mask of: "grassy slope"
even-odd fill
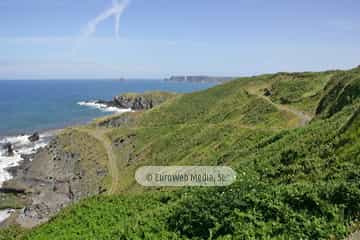
[[[17,237],[27,239],[182,239],[190,238],[207,239],[238,239],[320,239],[333,238],[340,239],[347,234],[349,224],[359,217],[360,179],[359,110],[356,99],[360,94],[358,86],[360,71],[356,69],[348,72],[337,72],[265,75],[254,78],[244,78],[201,92],[179,96],[154,109],[137,115],[135,125],[109,130],[108,136],[114,144],[115,153],[118,157],[120,181],[118,192],[127,193],[116,196],[100,196],[86,200],[65,210],[49,223]],[[193,188],[174,191],[159,191],[142,193],[146,190],[133,182],[133,173],[138,166],[147,164],[178,165],[231,165],[238,173],[238,181],[228,188]],[[252,93],[260,93],[265,86],[272,89],[271,99],[276,102],[285,97],[289,106],[317,115],[314,121],[304,127],[296,128],[296,115],[283,111]],[[346,84],[331,92],[335,97],[328,98],[330,90],[346,74]]]

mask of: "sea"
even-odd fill
[[[7,168],[18,165],[22,160],[21,155],[35,152],[38,148],[46,146],[56,130],[73,125],[87,123],[95,118],[117,113],[128,111],[128,109],[107,108],[102,105],[93,103],[97,100],[110,100],[117,95],[128,92],[167,91],[181,93],[187,93],[197,91],[211,87],[215,83],[205,83],[173,82],[161,80],[132,79],[130,80],[0,80],[0,188],[4,181],[11,179],[11,175],[7,172]],[[6,151],[3,146],[7,143],[11,143],[14,149],[14,154],[11,156],[6,156]],[[30,142],[28,138],[33,132],[39,132],[40,136],[39,141],[34,142]]]

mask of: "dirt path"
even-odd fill
[[[355,232],[352,234],[347,238],[344,240],[359,240],[360,238],[360,231],[356,231],[358,232]]]
[[[299,126],[303,126],[310,122],[312,118],[311,116],[303,112],[292,108],[286,105],[278,104],[271,101],[271,99],[265,96],[261,95],[256,95],[264,99],[280,110],[290,112],[295,115],[299,118]]]
[[[116,193],[118,182],[119,184],[119,175],[117,165],[116,157],[113,150],[112,145],[110,141],[106,136],[107,131],[106,130],[94,128],[94,129],[83,128],[79,128],[78,130],[86,133],[93,137],[102,143],[107,153],[109,162],[108,163],[108,167],[112,178],[112,182],[110,187],[108,191],[109,194],[113,194]],[[312,118],[311,116],[301,111],[292,108],[286,105],[283,105],[272,102],[271,99],[265,96],[254,91],[249,91],[249,93],[257,96],[265,100],[275,107],[280,110],[289,112],[298,117],[299,121],[299,126],[303,126],[307,124]]]
[[[98,129],[94,128],[96,129],[77,129],[79,130],[86,133],[95,138],[102,143],[107,153],[108,157],[108,166],[112,180],[111,185],[108,191],[109,194],[113,194],[116,193],[117,187],[118,182],[119,184],[119,175],[116,161],[116,157],[113,151],[112,145],[110,141],[106,136],[107,131]]]
[[[304,112],[300,111],[290,107],[291,106],[279,104],[275,103],[269,98],[253,90],[247,89],[248,90],[250,94],[255,95],[265,100],[278,109],[282,111],[286,111],[291,113],[295,115],[299,118],[299,126],[304,126],[311,121],[312,118],[313,117],[308,114]]]

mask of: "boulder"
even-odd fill
[[[38,141],[40,138],[39,134],[37,132],[33,133],[30,137],[29,135],[28,139],[31,143],[32,142]]]

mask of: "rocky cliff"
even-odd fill
[[[27,199],[28,203],[24,209],[19,211],[10,220],[26,228],[35,226],[46,221],[61,209],[71,203],[86,197],[101,193],[106,190],[103,184],[103,180],[108,174],[106,163],[107,161],[107,156],[101,144],[86,134],[73,130],[65,130],[63,133],[57,136],[49,143],[47,147],[41,149],[35,154],[31,156],[32,162],[25,158],[24,162],[20,166],[10,169],[15,178],[3,184],[2,189],[4,193],[16,193],[19,199]]]
[[[104,104],[110,107],[126,108],[127,109],[131,108],[133,110],[143,110],[150,109],[166,101],[171,98],[175,97],[178,94],[166,92],[146,92],[144,93],[132,93],[122,94],[114,97],[112,101],[101,101],[101,100],[96,103],[99,103]]]

